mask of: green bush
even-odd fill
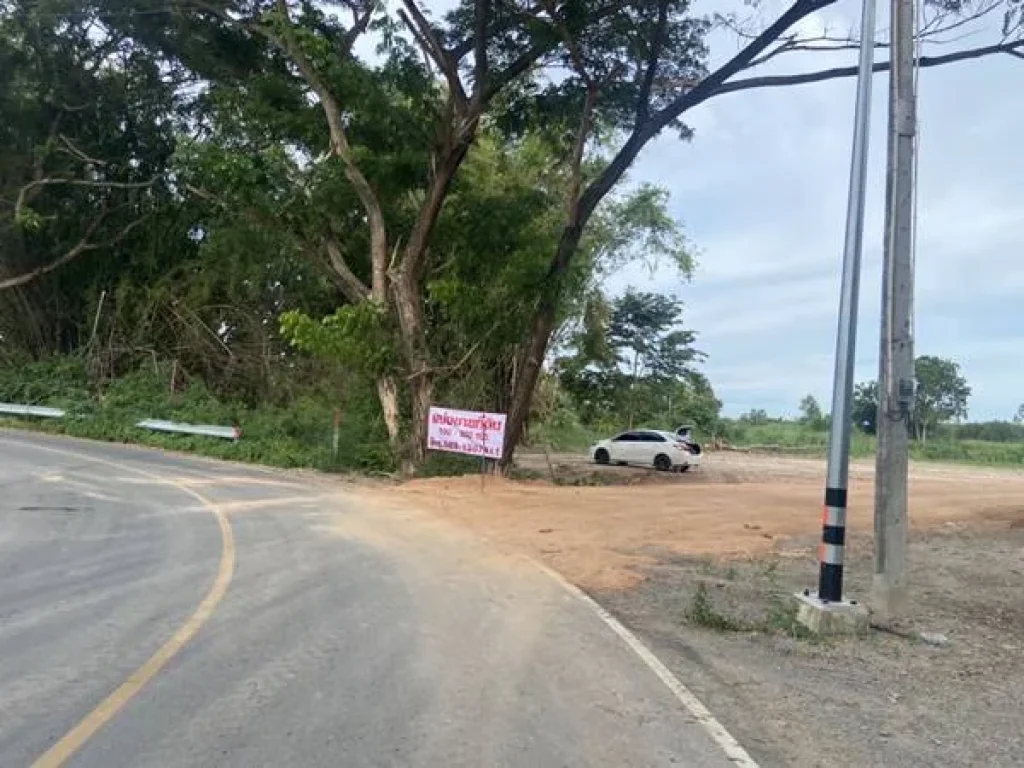
[[[0,402],[42,405],[66,408],[88,401],[90,394],[89,382],[85,364],[77,357],[59,357],[39,362],[13,362],[0,367]]]
[[[0,367],[0,401],[52,405],[69,411],[67,419],[46,422],[12,421],[7,422],[94,439],[143,444],[194,452],[216,457],[287,467],[311,467],[326,470],[394,471],[395,465],[371,387],[351,384],[345,393],[337,456],[332,456],[332,440],[334,403],[323,393],[314,389],[283,404],[266,403],[256,406],[216,396],[200,379],[193,376],[183,390],[170,395],[171,364],[147,364],[119,378],[107,381],[95,389],[90,387],[85,365],[79,358],[61,357],[40,362]],[[183,422],[241,426],[243,437],[238,442],[199,436],[159,433],[134,426],[146,417]]]

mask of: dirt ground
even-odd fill
[[[763,766],[1024,766],[1024,485],[1024,472],[931,464],[916,465],[911,472],[911,578],[914,600],[901,624],[863,638],[823,641],[806,637],[794,623],[789,595],[816,584],[815,548],[820,528],[824,468],[822,461],[740,454],[714,454],[694,473],[667,475],[617,468],[596,475],[571,456],[525,457],[526,468],[569,485],[475,477],[424,480],[373,493],[386,502],[415,507],[468,529],[500,549],[536,557],[584,588],[639,633],[688,686],[695,691]],[[872,466],[858,462],[851,470],[847,581],[850,596],[868,596],[871,570]]]
[[[799,554],[805,548],[795,545],[820,533],[824,473],[821,461],[738,454],[709,455],[700,469],[683,475],[614,467],[589,475],[553,456],[559,477],[570,471],[570,481],[600,482],[600,485],[554,485],[548,481],[508,481],[493,477],[438,478],[413,482],[394,489],[394,495],[448,520],[464,525],[501,547],[511,547],[537,557],[589,591],[633,587],[645,577],[646,570],[669,554],[740,557],[772,552]],[[969,522],[976,527],[1002,529],[1013,523],[1024,526],[1024,473],[940,465],[915,466],[911,483],[911,519],[914,530],[933,530],[949,524]],[[850,535],[872,532],[873,472],[869,464],[855,464],[851,471],[848,530]],[[608,484],[605,475],[617,475],[625,484]]]

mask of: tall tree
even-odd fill
[[[805,425],[815,430],[820,430],[824,428],[826,420],[820,405],[813,395],[807,394],[800,402],[799,409],[801,414],[800,421]]]
[[[680,327],[682,304],[673,297],[630,289],[607,308],[598,313],[592,309],[587,313],[588,323],[584,324],[572,342],[573,353],[558,360],[556,365],[563,387],[574,397],[588,422],[617,417],[630,426],[639,421],[663,422],[677,412],[687,412],[687,418],[707,422],[717,414],[718,407],[706,379],[694,369],[694,363],[704,356],[693,347],[696,334]]]
[[[609,342],[619,353],[618,363],[625,368],[628,376],[627,425],[632,428],[635,419],[637,388],[643,378],[658,382],[680,378],[690,370],[690,364],[699,353],[691,347],[696,336],[693,332],[676,328],[682,311],[681,301],[661,294],[638,292],[630,289],[615,302],[608,329]]]
[[[691,132],[681,121],[686,112],[716,96],[748,89],[814,82],[856,74],[855,66],[794,74],[736,77],[744,72],[800,51],[852,48],[856,41],[823,35],[812,40],[793,30],[808,16],[832,4],[833,0],[797,0],[768,25],[754,32],[731,16],[718,21],[738,33],[744,46],[715,70],[707,69],[706,35],[713,23],[691,14],[689,1],[657,0],[628,8],[606,24],[580,24],[585,15],[572,3],[561,6],[539,2],[565,42],[561,67],[540,92],[543,103],[556,103],[577,112],[565,161],[577,180],[566,201],[566,215],[558,247],[552,256],[546,284],[540,292],[529,335],[521,356],[522,364],[506,432],[505,465],[509,464],[528,410],[530,395],[548,349],[564,274],[573,259],[583,232],[602,199],[619,181],[649,141],[669,127],[687,139]],[[950,30],[1007,10],[999,43],[918,60],[925,67],[1001,53],[1024,58],[1024,23],[1016,3],[987,5],[979,9],[937,3],[931,6],[924,33],[938,41]],[[599,145],[607,160],[600,173],[586,178],[580,161],[594,145]],[[875,71],[887,70],[889,62],[880,62]]]
[[[147,42],[216,79],[249,77],[275,67],[298,82],[308,103],[315,103],[324,117],[325,160],[338,163],[358,200],[367,237],[369,275],[362,279],[354,265],[362,256],[333,247],[330,262],[346,289],[348,302],[371,304],[384,323],[394,321],[404,371],[401,376],[381,373],[377,389],[393,441],[407,456],[409,469],[422,461],[425,448],[426,413],[433,396],[437,370],[430,357],[424,305],[431,239],[454,179],[478,133],[481,119],[495,98],[563,44],[551,25],[492,7],[490,0],[477,0],[458,17],[465,28],[442,30],[411,0],[404,0],[395,25],[376,3],[354,0],[323,7],[287,0],[172,0],[163,19],[158,9],[140,24],[122,0],[109,0],[103,5],[109,19],[127,25]],[[392,114],[385,125],[412,126],[421,133],[421,161],[407,217],[388,217],[389,202],[375,176],[374,162],[350,122],[356,103],[377,94],[404,108],[405,114]],[[424,57],[421,71],[439,77],[417,93],[379,90],[381,85],[353,55],[354,44],[369,30],[380,32],[394,55],[402,56],[406,66],[418,66],[418,60],[395,34],[404,28]],[[401,388],[408,393],[410,435],[400,436]],[[593,8],[588,21],[600,22],[620,8],[610,0]],[[255,61],[241,61],[235,50],[239,43],[247,51],[271,48]],[[215,43],[197,47],[192,39]]]
[[[920,356],[915,362],[915,373],[916,383],[913,414],[915,433],[918,439],[924,442],[927,438],[928,432],[938,424],[951,420],[967,418],[967,403],[971,390],[961,373],[959,365],[955,361],[931,356]]]
[[[739,417],[740,422],[748,423],[754,425],[762,425],[767,423],[771,420],[766,411],[763,409],[754,408]]]
[[[868,434],[873,435],[877,430],[878,406],[878,381],[873,381],[857,383],[854,390],[851,417],[854,424]]]

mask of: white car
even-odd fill
[[[612,438],[599,441],[590,447],[590,458],[597,464],[629,464],[653,467],[659,470],[667,471],[672,470],[685,471],[700,464],[700,450],[671,432],[641,429],[624,432]]]

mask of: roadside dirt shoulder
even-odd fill
[[[874,631],[864,639],[820,641],[805,637],[794,621],[788,598],[797,590],[814,586],[824,467],[820,461],[776,456],[712,455],[696,474],[660,475],[621,468],[615,485],[559,485],[538,481],[515,482],[489,477],[438,478],[367,491],[387,503],[418,508],[473,532],[499,549],[536,557],[588,591],[639,634],[764,766],[1011,766],[1024,764],[1024,734],[1019,725],[1024,702],[1024,606],[1019,596],[1024,583],[1024,472],[926,464],[913,467],[911,486],[911,550],[913,602],[897,633]],[[851,470],[848,567],[848,593],[866,597],[871,582],[872,465],[858,462]],[[569,482],[597,483],[578,465]]]

